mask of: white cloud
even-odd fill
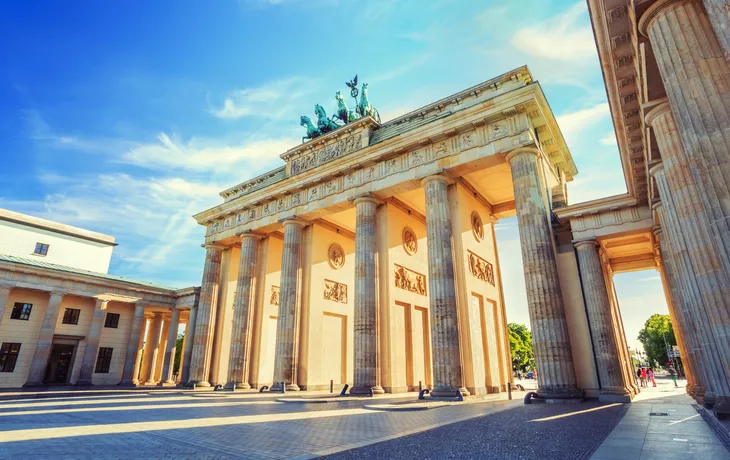
[[[556,121],[568,143],[576,138],[587,128],[593,127],[597,122],[610,115],[609,104],[604,102],[588,108],[558,116]]]
[[[279,119],[291,115],[294,102],[302,96],[311,92],[311,81],[301,78],[296,77],[268,82],[258,87],[231,91],[224,101],[221,107],[210,107],[210,113],[219,118],[226,119],[237,119],[245,117],[256,117],[274,119]]]
[[[512,45],[526,54],[556,61],[567,62],[584,62],[588,59],[595,57],[597,52],[591,27],[583,18],[587,13],[587,7],[585,2],[578,2],[564,13],[554,17],[548,21],[538,24],[521,28],[516,31],[511,40]]]
[[[280,154],[301,142],[293,138],[265,139],[230,145],[209,139],[197,139],[193,138],[187,141],[182,141],[173,134],[160,133],[157,138],[158,142],[138,145],[122,155],[121,161],[156,169],[177,168],[199,172],[208,172],[227,173],[231,172],[231,167],[245,161],[254,163],[262,166],[278,158]]]
[[[604,137],[600,139],[599,138],[599,142],[604,145],[613,146],[617,146],[617,142],[615,133],[613,131],[609,133]]]

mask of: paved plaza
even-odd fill
[[[139,389],[135,390],[91,390],[69,396],[66,392],[0,392],[0,458],[67,459],[85,458],[116,459],[168,459],[311,458],[330,455],[336,458],[587,458],[595,452],[594,458],[655,458],[653,453],[662,452],[662,458],[684,458],[688,453],[700,458],[730,458],[721,441],[692,406],[692,400],[663,380],[658,388],[645,391],[634,405],[587,403],[566,405],[522,404],[523,392],[516,392],[512,401],[497,397],[467,398],[466,403],[448,402],[417,403],[415,393],[370,398],[337,398],[325,393],[286,394]],[[650,411],[668,412],[670,416],[659,419],[648,415]]]

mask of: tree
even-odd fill
[[[668,361],[667,349],[667,345],[672,346],[677,344],[671,320],[669,315],[653,314],[645,323],[644,327],[639,333],[638,340],[642,343],[646,353],[649,364],[653,366],[657,365],[666,366]]]
[[[532,344],[531,333],[528,328],[524,325],[513,323],[508,324],[510,346],[513,371],[530,372],[535,366],[535,359]]]
[[[173,369],[173,373],[175,374],[179,373],[180,360],[182,356],[183,350],[182,348],[183,344],[184,334],[178,334],[176,342],[176,349]]]

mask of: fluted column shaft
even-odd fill
[[[148,330],[145,346],[144,372],[141,379],[145,385],[155,384],[155,376],[156,364],[158,357],[160,338],[163,322],[162,313],[155,313]]]
[[[227,387],[231,387],[235,384],[236,388],[249,389],[249,373],[252,313],[252,309],[254,289],[254,280],[256,272],[259,235],[246,233],[241,236],[241,247],[237,283],[236,296],[234,302],[234,319],[229,360],[229,373]]]
[[[709,18],[718,40],[722,48],[723,53],[727,61],[730,61],[730,14],[728,14],[728,3],[724,0],[703,0],[703,3],[707,11]]]
[[[287,391],[299,391],[296,379],[298,341],[298,322],[300,310],[299,299],[299,274],[302,240],[302,232],[305,222],[298,220],[288,220],[284,222],[284,238],[282,256],[282,264],[280,286],[280,300],[277,325],[274,382],[272,386],[272,391],[282,391],[282,381]]]
[[[87,345],[83,356],[82,363],[78,379],[76,384],[84,386],[92,385],[92,379],[99,347],[101,333],[104,322],[108,301],[97,299],[95,305],[93,316],[87,337]]]
[[[349,394],[369,394],[371,390],[375,394],[382,394],[385,390],[378,384],[377,365],[378,320],[377,309],[376,256],[377,252],[376,235],[376,214],[378,203],[376,199],[369,197],[361,197],[353,201],[356,207],[355,258],[355,280],[354,317],[354,382]]]
[[[708,256],[723,269],[726,280],[730,277],[730,181],[730,66],[725,58],[700,0],[658,0],[641,16],[639,29],[650,39],[687,160],[687,164],[707,213],[715,250]],[[717,327],[723,327],[723,337],[730,337],[730,318],[712,317]],[[724,291],[721,295],[728,299],[730,295],[730,280],[719,286]],[[730,367],[726,367],[726,371],[730,377]]]
[[[602,263],[599,255],[596,240],[579,242],[575,244],[586,306],[597,369],[599,375],[601,396],[614,397],[619,395],[629,397],[628,382],[625,382],[620,351],[616,339],[611,312],[611,305],[606,286]]]
[[[120,385],[134,385],[138,383],[137,376],[134,372],[137,366],[139,360],[140,352],[141,338],[144,332],[144,304],[136,304],[132,323],[128,340],[122,376]]]
[[[217,309],[217,301],[220,278],[221,260],[223,247],[216,245],[207,245],[206,257],[194,331],[189,370],[189,386],[196,384],[203,387],[210,386],[209,380],[209,373],[211,365],[211,359],[213,335],[215,327],[215,320]]]
[[[676,119],[667,104],[661,104],[646,115],[647,122],[654,130],[663,163],[652,168],[666,212],[669,226],[664,228],[677,253],[689,261],[687,268],[678,267],[679,275],[694,278],[684,283],[690,283],[696,298],[692,301],[698,308],[693,310],[700,331],[707,330],[712,337],[708,337],[703,342],[715,344],[712,350],[705,350],[708,365],[719,368],[712,371],[720,380],[714,381],[702,380],[708,393],[704,399],[707,404],[713,404],[716,390],[720,400],[715,412],[730,413],[730,387],[727,380],[730,375],[730,281],[724,268],[723,258],[713,237],[711,217],[701,192],[701,185],[691,173],[692,161],[685,146],[681,143],[681,130],[677,129]],[[719,354],[718,360],[710,359],[710,354]]]
[[[57,322],[61,304],[65,293],[51,293],[49,299],[48,303],[32,360],[27,382],[23,385],[26,387],[39,386],[43,385],[48,358],[49,358],[55,329]]]
[[[694,397],[696,386],[696,381],[694,377],[695,355],[695,351],[691,344],[690,338],[685,337],[688,330],[687,319],[682,315],[680,304],[683,300],[679,292],[680,284],[673,261],[669,256],[666,240],[663,229],[659,227],[653,230],[659,247],[659,255],[656,257],[657,261],[657,266],[665,292],[669,312],[675,334],[676,339],[681,352],[681,357],[687,380],[687,392]]]
[[[713,335],[709,307],[703,298],[703,286],[707,291],[707,277],[698,272],[695,266],[696,256],[693,246],[697,242],[696,233],[685,234],[681,225],[674,198],[681,195],[670,193],[664,168],[661,164],[651,168],[650,173],[654,178],[662,201],[658,207],[660,222],[664,230],[675,259],[675,263],[683,289],[685,314],[694,322],[694,334],[697,338],[694,344],[700,346],[695,353],[699,369],[702,375],[703,388],[697,390],[695,397],[704,404],[710,406],[716,403],[719,394],[728,383],[724,378],[716,341]]]
[[[180,313],[179,309],[175,308],[172,312],[167,334],[167,344],[165,350],[164,358],[160,380],[160,385],[174,385],[173,375],[174,359],[175,361],[177,339]]]
[[[423,179],[422,183],[425,190],[429,285],[429,305],[431,324],[431,334],[434,389],[430,392],[432,396],[453,396],[458,390],[464,395],[470,394],[463,385],[460,349],[459,327],[453,254],[451,236],[452,230],[447,188],[449,180],[445,176],[435,175]]]
[[[524,269],[533,343],[538,374],[538,394],[545,398],[575,398],[583,396],[583,392],[577,388],[570,344],[558,276],[548,211],[537,165],[539,151],[534,148],[524,148],[510,153],[507,158],[511,168]]]
[[[2,324],[5,312],[9,299],[10,293],[13,288],[5,286],[0,286],[0,327]]]
[[[180,381],[184,386],[190,379],[190,364],[193,346],[194,344],[194,338],[196,326],[197,314],[198,306],[193,306],[190,310],[188,322],[186,329],[185,345],[183,352],[183,360],[181,364],[181,374]]]

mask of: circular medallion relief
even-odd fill
[[[484,234],[484,228],[482,220],[478,213],[474,211],[471,216],[471,222],[473,234],[477,241],[482,241]]]
[[[413,230],[409,227],[405,227],[402,232],[403,246],[407,254],[412,255],[416,253],[418,248],[418,241],[416,236]]]
[[[328,253],[328,261],[330,266],[334,269],[339,269],[344,265],[345,261],[345,256],[344,251],[340,245],[336,243],[334,243],[329,246]]]

